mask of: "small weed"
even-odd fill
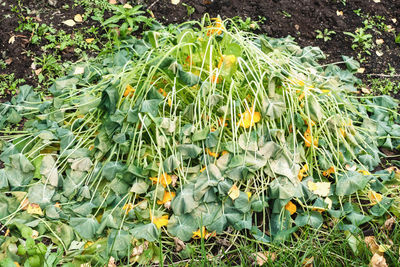
[[[283,15],[284,16],[288,18],[290,18],[292,15],[286,11],[282,10],[281,12]]]
[[[259,24],[261,24],[267,19],[264,17],[259,16],[259,20],[255,21],[248,17],[245,21],[240,17],[238,16],[234,17],[233,16],[232,21],[233,25],[230,25],[244,31],[248,31],[259,30],[260,28]]]
[[[140,24],[144,24],[150,27],[154,19],[141,15],[146,12],[139,10],[143,7],[140,5],[130,8],[126,8],[121,5],[118,6],[113,6],[114,15],[105,21],[104,21],[102,25],[110,29],[118,29],[119,36],[123,38],[129,33],[134,32],[138,30]]]
[[[9,94],[13,95],[17,92],[16,91],[20,84],[24,83],[26,81],[23,79],[16,79],[14,73],[10,74],[1,74],[0,77],[0,95],[4,95],[8,93]]]
[[[187,8],[187,15],[190,16],[195,12],[195,8],[187,4],[183,3],[181,4]]]
[[[63,73],[63,68],[61,64],[59,63],[60,57],[58,56],[56,57],[52,55],[48,54],[43,54],[42,57],[35,57],[34,63],[35,63],[37,69],[41,68],[41,72],[38,75],[38,81],[44,85],[49,85],[53,79],[62,75]]]
[[[353,43],[351,47],[353,50],[357,50],[359,51],[358,56],[358,60],[363,61],[365,61],[365,58],[363,58],[363,54],[371,55],[371,51],[373,47],[373,44],[372,35],[367,33],[365,28],[357,28],[355,32],[355,33],[348,32],[344,32],[344,34],[349,36],[353,38],[352,43]]]
[[[375,78],[370,80],[370,86],[371,90],[374,94],[381,95],[394,95],[400,92],[400,82],[396,82],[389,79]]]
[[[319,30],[316,30],[317,35],[316,38],[319,39],[323,39],[325,43],[326,42],[330,40],[331,40],[331,35],[335,35],[336,33],[337,32],[330,30],[326,29],[325,28],[323,32]]]

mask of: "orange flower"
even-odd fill
[[[225,121],[223,117],[219,117],[221,118],[218,118],[218,122],[219,126],[223,126],[222,125],[225,127],[229,126],[228,125],[226,121],[227,120],[229,119],[227,118],[226,117]]]
[[[175,192],[165,191],[164,192],[163,199],[162,201],[158,200],[157,199],[157,204],[161,205],[171,201],[176,195],[176,193]]]
[[[261,115],[259,112],[255,112],[254,109],[254,107],[253,107],[243,113],[238,115],[242,118],[238,121],[238,126],[241,126],[245,128],[248,128],[255,125],[255,123],[259,122],[261,119]]]
[[[128,96],[132,96],[135,91],[135,90],[132,86],[128,84],[126,87],[126,89],[123,96],[126,97]]]
[[[159,88],[158,92],[162,95],[164,96],[162,97],[166,97],[167,95],[167,93],[163,90],[165,89]]]
[[[313,144],[316,149],[318,146],[318,138],[315,137],[315,138],[308,132],[310,132],[309,128],[308,128],[304,135],[305,139],[305,143],[306,147],[311,147],[311,144]]]
[[[284,208],[290,212],[290,215],[292,215],[296,212],[297,208],[296,206],[293,202],[289,201],[285,206],[286,207]]]
[[[160,177],[151,177],[148,179],[152,180],[153,184],[157,184],[157,183],[161,184],[164,188],[168,185],[171,184],[172,180],[171,176],[166,173],[164,173],[159,176]]]
[[[215,21],[213,26],[207,26],[208,30],[207,31],[207,36],[209,36],[215,34],[219,35],[222,34],[222,30],[224,29],[224,26],[221,19],[219,18],[213,18],[211,19]]]
[[[298,174],[298,178],[301,182],[304,177],[305,177],[308,170],[308,166],[306,163],[301,170],[300,170]]]
[[[323,171],[323,176],[328,177],[326,176],[331,176],[329,175],[335,172],[334,166],[331,166],[330,168],[325,171]]]
[[[216,158],[220,155],[218,154],[220,153],[212,152],[210,149],[206,148],[206,152],[211,156]]]

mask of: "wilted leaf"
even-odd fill
[[[83,21],[82,15],[80,14],[76,14],[74,17],[74,21],[76,22],[80,22],[79,23]]]
[[[62,22],[64,24],[68,26],[72,27],[76,25],[75,21],[71,19],[67,20],[66,20]]]
[[[369,266],[370,267],[388,267],[388,263],[387,265],[386,260],[383,255],[380,255],[376,253],[377,254],[374,254],[370,261]]]
[[[275,252],[271,252],[273,253],[266,251],[262,252],[258,252],[254,254],[253,253],[253,257],[255,257],[257,265],[261,266],[265,264],[266,263],[270,262],[274,262],[276,260],[277,256]]]

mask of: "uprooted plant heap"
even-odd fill
[[[378,147],[393,149],[399,145],[400,130],[396,101],[389,96],[359,97],[356,87],[360,82],[353,74],[359,67],[358,62],[343,56],[342,69],[337,64],[321,65],[316,61],[325,58],[320,49],[312,47],[300,48],[290,37],[278,39],[241,32],[234,28],[228,31],[225,24],[218,18],[211,21],[206,17],[202,21],[166,28],[156,24],[139,39],[131,37],[123,40],[114,53],[100,56],[95,60],[76,64],[68,75],[57,80],[46,93],[35,92],[30,86],[23,86],[11,102],[0,104],[1,153],[0,159],[5,165],[0,171],[0,222],[14,235],[0,238],[2,258],[13,253],[15,261],[23,259],[24,253],[38,236],[47,236],[67,254],[62,261],[102,262],[112,255],[116,259],[132,256],[129,261],[159,260],[158,242],[176,237],[185,242],[193,238],[214,239],[230,226],[261,242],[283,241],[292,233],[305,227],[318,228],[328,225],[357,234],[367,222],[383,223],[388,212],[399,216],[399,186],[398,173],[392,169],[370,173],[379,165],[382,154]],[[147,253],[132,255],[132,249],[145,241]],[[17,252],[6,248],[11,244],[19,245]],[[23,121],[23,129],[12,126]],[[39,257],[41,263],[47,259]]]

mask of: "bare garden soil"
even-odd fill
[[[391,25],[392,31],[370,32],[373,36],[373,43],[378,39],[383,39],[384,43],[379,48],[371,50],[371,54],[361,65],[366,71],[358,76],[364,80],[367,74],[385,74],[390,66],[398,72],[400,68],[400,44],[395,44],[395,36],[400,30],[400,0],[381,0],[378,4],[371,0],[207,0],[184,0],[177,5],[173,5],[170,0],[140,0],[138,1],[127,1],[133,4],[140,4],[152,11],[156,19],[164,23],[181,23],[188,20],[199,19],[207,12],[213,17],[219,15],[223,18],[241,16],[244,20],[248,17],[258,21],[262,17],[266,18],[260,25],[259,33],[264,33],[273,37],[293,36],[301,46],[319,46],[327,55],[327,62],[341,61],[341,55],[352,56],[356,58],[359,52],[352,49],[352,38],[342,32],[350,32],[354,33],[356,29],[363,26],[364,19],[353,12],[360,9],[363,15],[382,16],[386,25]],[[7,63],[7,67],[0,70],[0,74],[9,74],[14,73],[16,78],[24,78],[28,84],[37,85],[37,80],[32,66],[33,58],[42,54],[41,45],[32,45],[30,41],[31,35],[26,32],[15,32],[21,16],[30,16],[39,22],[47,24],[70,33],[73,29],[61,22],[83,12],[83,7],[75,7],[73,0],[58,1],[38,0],[21,0],[19,5],[24,7],[19,15],[13,11],[13,6],[17,6],[17,0],[0,0],[0,58]],[[69,47],[61,52],[61,61],[68,60],[76,60],[80,57],[74,51],[74,47]],[[316,39],[316,31],[325,29],[336,31],[331,40],[325,42],[320,39]],[[76,25],[74,29],[99,23],[90,19]],[[188,14],[187,6],[194,7],[194,14]],[[15,36],[14,42],[10,41],[11,36]],[[63,8],[66,4],[73,8]],[[0,98],[7,98],[10,96],[0,96]],[[51,6],[49,2],[57,2]],[[343,15],[339,15],[342,10]]]

